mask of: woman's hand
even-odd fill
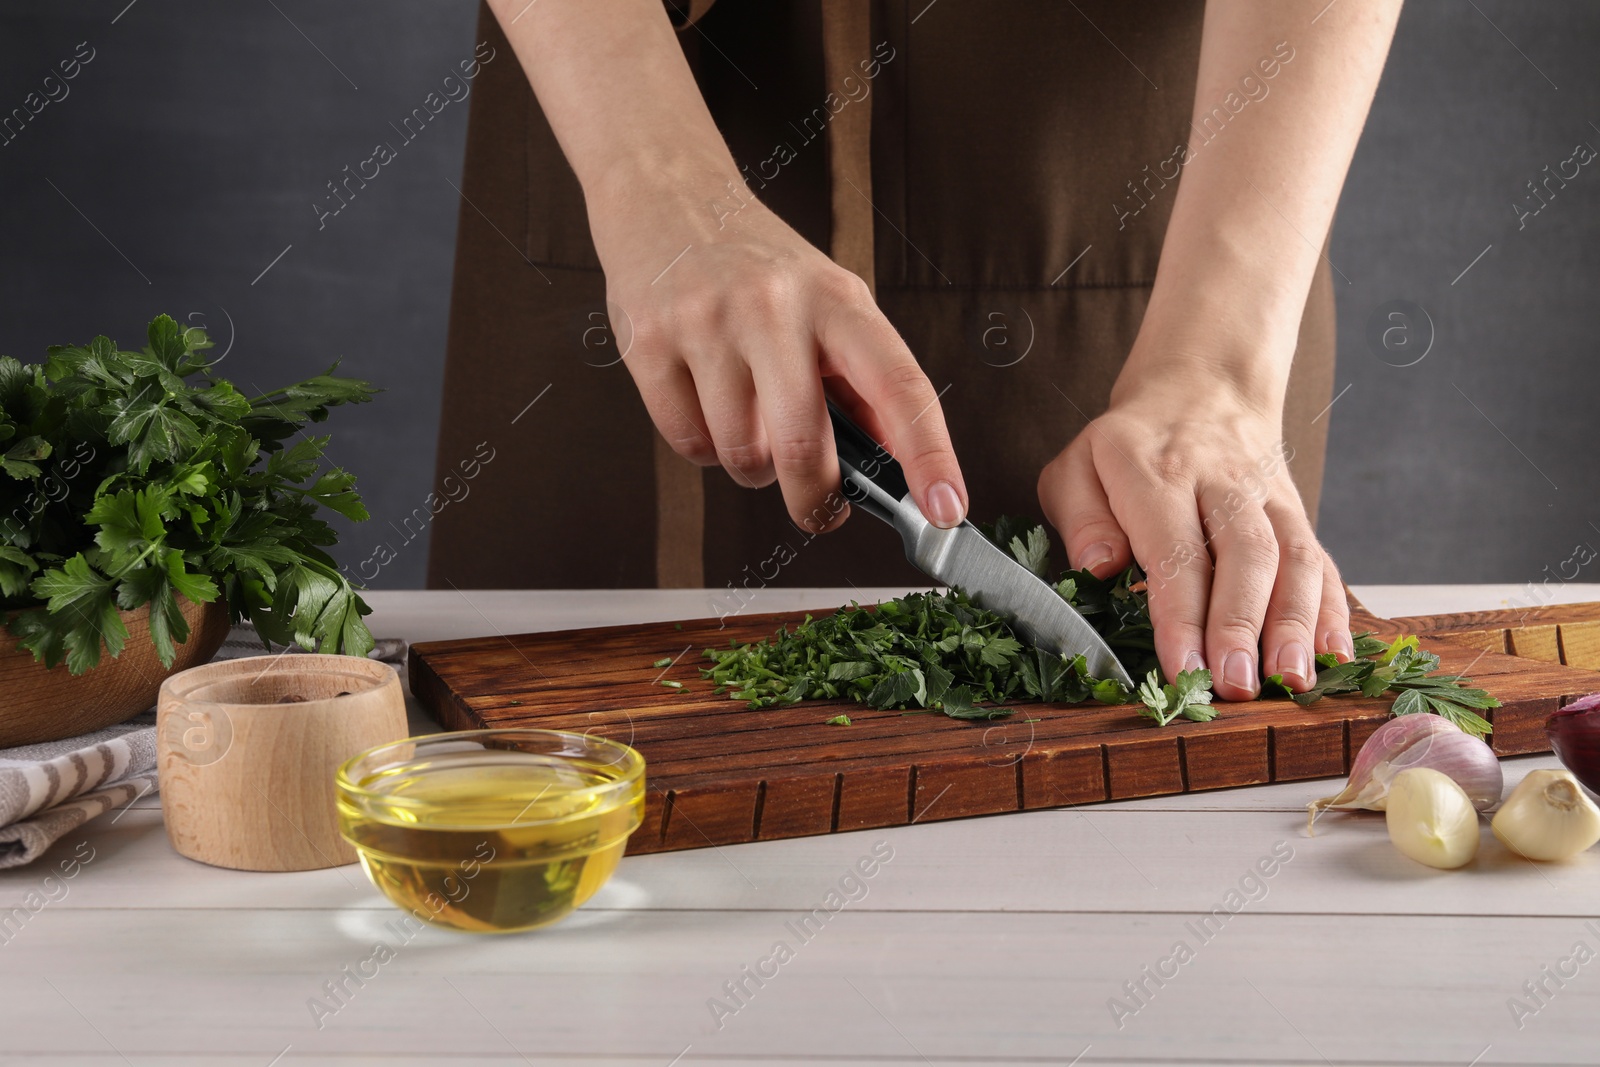
[[[917,504],[936,525],[955,526],[965,515],[968,497],[933,388],[860,279],[834,264],[751,196],[706,107],[660,0],[585,0],[581,3],[531,4],[524,0],[489,0],[585,193],[591,230],[603,268],[619,347],[657,427],[678,452],[701,464],[721,464],[742,485],[780,483],[791,517],[811,532],[835,527],[849,511],[835,494],[839,476],[823,388],[899,459]]]
[[[1352,656],[1348,609],[1337,568],[1317,540],[1287,469],[1288,454],[1280,436],[1281,412],[1242,401],[1225,387],[1208,388],[1166,379],[1148,384],[1124,375],[1105,414],[1094,420],[1041,474],[1038,494],[1046,514],[1063,536],[1072,566],[1106,578],[1137,560],[1145,572],[1157,650],[1164,673],[1171,679],[1181,670],[1210,667],[1217,696],[1231,701],[1256,697],[1263,674],[1281,674],[1289,688],[1304,692],[1315,682],[1314,652]]]
[[[1262,674],[1281,674],[1289,687],[1303,692],[1315,681],[1313,651],[1351,657],[1348,611],[1337,569],[1313,535],[1280,446],[1283,404],[1307,296],[1352,153],[1379,77],[1400,6],[1397,0],[1331,7],[1322,0],[1208,0],[1189,141],[1152,291],[1136,341],[1103,413],[1043,471],[1038,489],[1045,512],[1065,537],[1071,562],[1103,576],[1137,559],[1146,572],[1158,656],[1169,679],[1185,668],[1210,667],[1215,692],[1226,700],[1257,695]],[[1224,136],[1212,135],[1217,115],[1231,113]]]
[[[701,465],[720,465],[740,484],[753,487],[779,482],[792,519],[813,533],[831,529],[849,512],[835,494],[840,478],[823,390],[832,395],[901,462],[914,498],[934,525],[952,527],[966,516],[967,495],[933,387],[860,278],[838,266],[742,189],[717,201],[676,195],[668,181],[660,189],[632,189],[591,207],[591,225],[607,280],[608,302],[624,360],[658,429],[678,453]]]

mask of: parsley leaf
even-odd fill
[[[1046,577],[1048,565],[1049,538],[1042,526],[1035,526],[1026,534],[1026,540],[1020,536],[1013,536],[1008,544],[1009,549],[1017,560],[1041,578]]]
[[[1175,682],[1163,685],[1158,670],[1151,670],[1139,687],[1138,695],[1142,705],[1138,710],[1139,714],[1152,719],[1160,726],[1168,725],[1180,716],[1193,721],[1208,721],[1216,717],[1218,710],[1211,705],[1212,695],[1210,688],[1212,681],[1210,671],[1206,669],[1181,671]]]

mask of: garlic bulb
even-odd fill
[[[1495,836],[1515,852],[1529,859],[1543,861],[1564,860],[1588,849],[1600,840],[1600,809],[1586,796],[1571,771],[1545,769],[1531,771],[1512,793],[1490,824]]]
[[[1504,785],[1500,763],[1488,745],[1435,714],[1415,713],[1392,718],[1375,731],[1356,755],[1346,788],[1335,796],[1321,798],[1308,806],[1308,835],[1319,812],[1328,808],[1384,810],[1393,778],[1407,768],[1428,767],[1444,773],[1462,787],[1475,809],[1486,810],[1498,802]]]
[[[1389,784],[1386,811],[1386,822],[1390,839],[1401,852],[1418,862],[1441,869],[1453,869],[1468,863],[1475,855],[1479,840],[1478,813],[1462,787],[1442,772],[1428,768],[1416,767],[1400,771]]]

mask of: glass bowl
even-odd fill
[[[630,834],[641,824],[644,796],[644,758],[629,746],[595,736],[536,729],[491,729],[420,736],[372,748],[345,762],[335,774],[340,835],[354,847],[372,883],[397,906],[431,925],[472,932],[516,932],[555,923],[590,898],[614,872]]]

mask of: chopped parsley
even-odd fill
[[[1067,571],[1052,587],[1095,627],[1131,675],[1146,679],[1131,695],[1118,681],[1089,677],[1084,657],[1049,654],[1025,644],[1004,617],[973,604],[963,591],[917,593],[864,608],[854,602],[831,615],[812,617],[760,641],[703,651],[712,664],[700,670],[722,692],[754,709],[791,705],[807,699],[851,699],[875,709],[927,709],[956,719],[985,720],[1013,715],[1012,703],[1030,702],[1122,704],[1137,701],[1136,712],[1162,727],[1180,719],[1201,722],[1216,718],[1210,670],[1184,671],[1167,683],[1158,665],[1143,573],[1135,565],[1111,579],[1101,579],[1086,571]],[[1306,707],[1326,696],[1357,691],[1371,698],[1394,691],[1393,715],[1434,712],[1474,735],[1485,736],[1492,725],[1476,713],[1500,703],[1463,676],[1436,674],[1440,657],[1421,649],[1414,635],[1386,643],[1364,632],[1353,637],[1354,660],[1341,664],[1330,654],[1317,655],[1318,680],[1308,693],[1292,693],[1277,674],[1266,679],[1261,695],[1287,697]],[[1004,516],[983,532],[1041,578],[1050,582],[1049,538],[1041,524]]]

